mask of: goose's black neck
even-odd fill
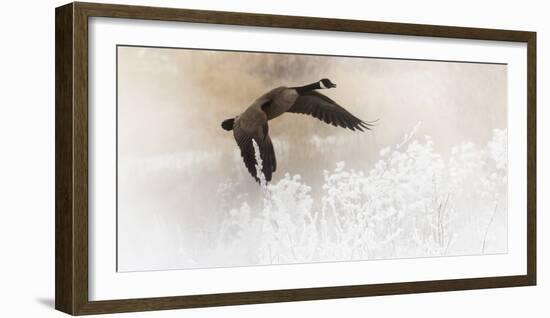
[[[322,88],[319,82],[315,82],[304,86],[298,87],[293,87],[298,93],[299,94],[303,94],[303,93],[311,91],[315,89],[320,89]]]

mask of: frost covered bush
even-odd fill
[[[248,204],[244,195],[239,206],[231,208],[219,228],[215,247],[202,253],[227,265],[273,264],[314,262],[474,254],[487,253],[491,227],[498,212],[506,215],[507,152],[506,145],[506,130],[494,130],[492,141],[481,147],[468,142],[457,145],[444,155],[437,152],[433,141],[429,136],[415,137],[418,124],[398,145],[382,149],[375,165],[366,170],[348,169],[345,162],[338,162],[333,170],[323,170],[324,183],[321,189],[312,189],[297,175],[286,175],[276,183],[267,184],[261,172],[262,163],[255,143],[258,179],[260,178],[261,200]],[[228,195],[228,202],[240,201],[234,193],[223,194],[234,187],[229,184],[219,188],[220,195]],[[504,252],[507,246],[501,247],[490,250],[494,252]],[[320,198],[318,204],[312,199],[313,194]],[[494,242],[499,237],[491,237]]]

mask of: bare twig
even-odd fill
[[[481,249],[482,254],[485,254],[485,250],[487,237],[489,230],[492,224],[496,214],[498,206],[498,200],[495,204],[495,206],[491,217],[485,231],[484,238],[482,244],[482,251]]]
[[[411,132],[407,133],[404,137],[402,142],[395,147],[397,149],[399,149],[408,143],[416,133],[418,129],[421,125],[422,123],[419,121],[413,128]]]

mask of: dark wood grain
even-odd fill
[[[56,309],[75,315],[232,305],[400,294],[535,285],[536,281],[536,38],[535,32],[379,22],[210,11],[83,3],[76,2],[56,9],[56,278]],[[89,301],[88,292],[89,281],[88,272],[88,23],[88,17],[105,17],[253,26],[405,35],[520,42],[527,43],[527,93],[528,114],[527,155],[527,275],[397,283],[250,292],[119,300]]]
[[[537,141],[536,116],[537,111],[536,102],[536,63],[537,65],[536,33],[531,33],[528,40],[527,57],[527,146],[527,257],[527,261],[528,279],[532,285],[536,285],[537,277],[537,255],[536,251],[537,247],[537,227],[536,223],[537,185],[537,156],[536,145]]]
[[[238,305],[265,303],[314,300],[404,294],[437,292],[506,287],[515,287],[531,285],[525,276],[510,276],[506,277],[494,277],[482,278],[415,282],[348,286],[282,290],[204,295],[114,300],[91,302],[79,309],[78,314],[98,314],[120,312],[161,310],[189,308]]]
[[[56,82],[55,89],[55,255],[56,259],[55,268],[55,309],[74,314],[75,307],[73,301],[75,293],[73,272],[75,268],[75,258],[73,244],[74,238],[73,207],[73,147],[72,143],[73,105],[73,31],[72,25],[73,19],[73,5],[69,4],[56,9],[55,46],[55,78]]]
[[[75,106],[73,110],[73,146],[74,152],[73,156],[74,192],[73,202],[74,216],[74,232],[78,238],[73,242],[75,256],[74,281],[75,291],[74,300],[77,314],[81,308],[89,303],[88,290],[89,286],[88,273],[88,176],[88,14],[83,10],[79,9],[79,5],[75,4],[73,13],[74,45],[73,55],[75,60],[74,67],[74,102]]]
[[[140,6],[131,6],[93,3],[77,3],[78,8],[85,11],[90,16],[172,21],[251,26],[289,28],[351,32],[361,32],[385,34],[471,39],[525,42],[529,39],[530,32],[521,31],[445,26],[368,21],[309,17],[259,14],[217,11],[180,9]]]

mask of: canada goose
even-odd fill
[[[252,139],[257,143],[263,164],[262,171],[267,182],[271,181],[272,174],[276,169],[276,161],[274,149],[268,131],[268,121],[288,112],[310,115],[328,124],[360,131],[364,129],[370,130],[371,123],[365,122],[359,119],[328,97],[316,91],[318,89],[328,89],[336,87],[329,79],[325,78],[311,84],[299,87],[278,87],[261,96],[241,114],[233,118],[224,120],[221,125],[223,129],[229,131],[233,130],[234,137],[240,149],[244,163],[251,175],[259,182],[255,169],[256,162]]]

